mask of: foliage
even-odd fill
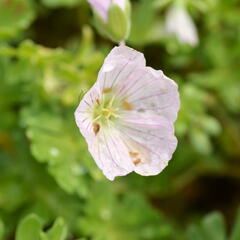
[[[229,239],[230,240],[235,240],[239,239],[240,235],[240,230],[239,226],[240,218],[240,210],[238,210],[238,214],[236,218],[236,221],[232,230],[232,231],[228,238],[226,232],[226,228],[223,217],[220,213],[216,212],[211,213],[204,217],[199,225],[193,225],[189,227],[188,232],[188,239],[191,240],[199,240],[203,239],[208,240],[214,239],[223,240]]]
[[[62,218],[59,218],[55,221],[53,226],[46,232],[41,231],[42,225],[41,219],[38,216],[34,214],[29,214],[31,215],[26,216],[19,224],[17,228],[16,235],[16,240],[30,240],[34,239],[45,240],[62,240],[66,239],[67,235],[67,228]]]
[[[74,122],[74,112],[81,98],[94,83],[104,58],[112,47],[113,43],[100,37],[92,25],[92,18],[90,8],[85,0],[0,0],[0,182],[0,240],[12,240],[16,234],[16,240],[29,239],[52,240],[82,239],[111,240],[126,239],[135,240],[202,240],[240,240],[239,211],[235,224],[231,224],[231,218],[235,213],[239,204],[240,150],[240,125],[239,121],[240,109],[240,62],[239,1],[184,0],[188,10],[199,30],[200,44],[194,48],[179,42],[173,37],[166,34],[164,23],[166,10],[171,6],[174,0],[140,0],[132,1],[132,28],[128,44],[144,53],[149,65],[162,70],[178,82],[181,96],[181,109],[176,125],[176,133],[179,141],[178,148],[168,167],[158,176],[144,178],[135,174],[120,178],[113,182],[106,180],[88,153],[87,147]],[[230,235],[220,213],[208,213],[215,210],[220,210],[226,217],[227,226],[233,225]],[[195,218],[208,214],[199,224],[193,224]]]

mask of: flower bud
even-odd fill
[[[126,40],[129,34],[130,26],[130,4],[129,0],[88,0],[88,1],[91,5],[94,11],[95,21],[95,25],[99,32],[103,35],[108,37],[112,40],[116,42],[120,42]]]
[[[166,16],[166,31],[170,34],[175,35],[179,42],[188,44],[192,46],[196,46],[199,42],[197,28],[193,20],[187,10],[186,7],[180,4],[173,4],[169,9]]]

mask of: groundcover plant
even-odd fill
[[[240,240],[240,215],[238,210],[240,201],[240,65],[239,0],[220,1],[216,0],[59,0],[0,0],[0,240],[123,240]]]

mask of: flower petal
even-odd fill
[[[94,10],[102,17],[104,21],[107,21],[108,15],[108,11],[111,1],[112,0],[100,0],[102,1],[96,0],[88,0],[88,1],[91,5]]]
[[[91,90],[86,93],[76,110],[74,114],[77,125],[79,128],[82,134],[87,140],[90,139],[94,139],[95,137],[93,129],[92,115],[91,108],[92,110],[92,106],[100,97],[98,83],[95,83],[91,89]]]
[[[121,137],[118,131],[112,129],[105,130],[107,129],[101,129],[99,133],[93,142],[88,142],[89,150],[92,155],[98,166],[102,170],[104,174],[108,179],[113,180],[117,176],[123,176],[133,171],[134,167],[135,167],[133,163],[130,158],[128,149]]]
[[[168,162],[172,157],[172,155],[176,148],[177,144],[177,140],[174,134],[174,129],[172,124],[165,117],[152,113],[147,114],[143,113],[130,112],[125,120],[125,121],[120,124],[119,130],[125,138],[137,144],[142,147],[132,151],[141,153],[141,151],[148,152],[148,155],[145,154],[146,158],[141,161],[135,166],[134,171],[142,175],[155,175],[159,173],[167,166]]]
[[[140,68],[145,66],[146,62],[143,54],[136,51],[135,50],[125,46],[121,46],[119,47],[115,47],[110,53],[105,60],[103,66],[100,71],[99,73],[98,80],[100,87],[101,91],[105,89],[116,88],[132,76],[136,69]]]
[[[180,104],[177,84],[169,78],[164,75],[162,71],[157,71],[149,67],[144,68],[136,71],[133,75],[135,79],[127,79],[126,82],[127,84],[122,91],[120,86],[119,90],[121,96],[122,95],[128,103],[132,105],[134,109],[140,112],[146,112],[148,111],[158,113],[164,116],[170,120],[175,121],[177,117],[177,114]]]

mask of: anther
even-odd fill
[[[98,123],[94,123],[92,124],[93,128],[93,131],[95,135],[96,136],[100,130],[100,125]]]
[[[139,155],[139,153],[135,152],[129,152],[129,154],[131,157],[135,157]]]
[[[141,163],[141,159],[139,158],[135,159],[134,158],[133,162],[135,165],[139,165],[137,164]]]
[[[105,94],[110,93],[112,90],[112,88],[106,88],[104,89],[103,89],[102,93]]]
[[[122,105],[124,109],[129,111],[134,109],[134,108],[131,104],[126,101],[125,100],[122,104]]]

